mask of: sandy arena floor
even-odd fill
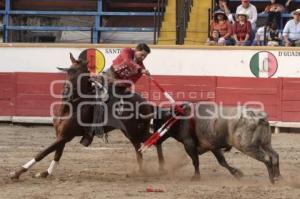
[[[79,145],[79,137],[67,144],[60,164],[54,174],[46,179],[38,179],[33,177],[36,173],[47,169],[52,159],[53,153],[36,165],[28,172],[23,175],[19,181],[12,181],[8,178],[8,174],[31,159],[39,151],[54,141],[54,131],[52,127],[46,126],[33,126],[27,127],[16,125],[0,124],[0,199],[17,198],[44,199],[48,198],[59,199],[78,198],[82,199],[91,198],[173,198],[225,199],[230,198],[236,199],[253,198],[258,199],[275,198],[300,199],[300,134],[285,134],[273,135],[273,147],[280,154],[281,170],[284,180],[276,185],[270,184],[265,166],[261,163],[235,150],[226,154],[227,161],[243,171],[245,175],[241,180],[237,180],[231,176],[227,170],[219,166],[212,154],[208,153],[200,157],[201,171],[201,181],[190,181],[194,171],[190,158],[186,156],[182,145],[171,139],[164,143],[164,149],[166,160],[166,168],[168,172],[165,176],[158,173],[158,163],[155,149],[151,149],[143,156],[147,173],[143,174],[138,173],[134,149],[125,137],[118,131],[111,133],[109,139],[111,143],[105,144],[102,139],[95,139],[91,147],[85,148]],[[145,192],[148,186],[161,189],[165,192]]]

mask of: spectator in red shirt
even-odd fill
[[[252,28],[251,25],[251,23],[247,20],[248,16],[245,12],[240,12],[238,13],[237,14],[237,21],[233,26],[233,37],[235,41],[235,45],[242,46],[249,46],[251,43],[251,39],[250,41]]]
[[[135,49],[128,48],[124,48],[118,56],[113,61],[112,66],[108,70],[103,73],[104,78],[107,78],[108,82],[108,95],[112,95],[112,89],[119,95],[123,95],[127,92],[127,88],[133,84],[144,74],[149,76],[150,74],[148,70],[144,67],[143,61],[147,56],[150,52],[150,49],[147,44],[142,43],[137,45]],[[95,134],[99,135],[103,135],[104,133],[103,127],[88,127],[85,134],[81,140],[80,143],[85,146],[89,146],[92,142],[93,138]],[[97,120],[93,119],[93,123],[101,123],[105,120],[100,115]],[[104,109],[100,104],[100,114]],[[118,82],[118,80],[126,80],[126,82],[122,82]],[[129,80],[132,83],[128,83]],[[99,114],[98,112],[93,114]]]
[[[212,36],[213,31],[217,30],[219,33],[220,38],[218,40],[217,44],[220,45],[227,45],[231,44],[232,27],[229,21],[228,20],[227,15],[221,10],[219,10],[214,13],[214,15],[213,20],[210,25],[210,29],[211,31],[210,36]]]

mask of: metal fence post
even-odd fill
[[[8,36],[8,30],[7,26],[9,26],[10,19],[9,21],[10,14],[9,11],[10,13],[10,0],[5,0],[5,11],[3,23],[3,42],[6,42],[4,43],[8,42],[9,38],[8,39],[9,34]]]
[[[98,0],[97,3],[97,15],[95,17],[95,21],[93,29],[92,39],[92,43],[99,43],[100,41],[100,31],[98,31],[98,29],[101,25],[101,17],[103,9],[103,0]]]
[[[154,7],[154,13],[155,11],[154,20],[154,33],[153,44],[155,45],[157,42],[157,9],[158,8]]]
[[[209,7],[208,12],[208,28],[207,26],[208,30],[208,39],[210,36],[210,34],[212,30],[210,30],[210,24],[212,15],[211,10]]]

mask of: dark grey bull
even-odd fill
[[[198,155],[211,151],[219,162],[219,164],[226,168],[232,175],[238,178],[244,174],[236,168],[229,165],[226,160],[223,154],[223,151],[229,151],[233,147],[234,147],[245,154],[265,164],[268,170],[269,178],[272,183],[281,177],[279,167],[279,158],[278,153],[274,151],[271,145],[271,132],[269,123],[265,112],[252,110],[241,107],[218,107],[213,105],[201,104],[197,104],[192,106],[186,106],[185,111],[185,116],[189,115],[193,116],[189,119],[180,119],[159,142],[160,144],[169,137],[172,137],[183,144],[186,151],[191,158],[195,169],[195,174],[192,179],[197,179],[200,177],[199,164],[199,159]],[[171,110],[165,111],[164,109],[162,119],[154,119],[154,129],[158,128],[171,116]]]

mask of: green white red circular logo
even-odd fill
[[[278,67],[278,63],[276,57],[271,53],[267,51],[262,51],[260,52],[259,52],[254,55],[253,56],[250,61],[250,69],[253,74],[257,77],[264,78],[269,78],[273,76],[276,72]]]

